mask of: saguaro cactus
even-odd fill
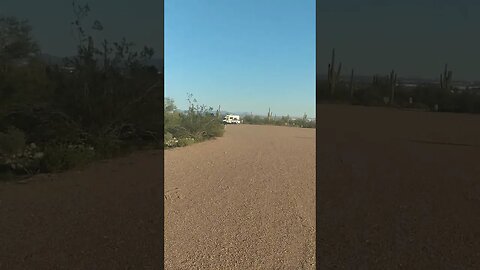
[[[451,69],[449,72],[448,68],[448,64],[445,64],[445,67],[443,75],[441,73],[440,76],[440,87],[443,89],[450,89],[451,87],[452,77],[452,73]]]
[[[397,75],[394,70],[392,70],[389,77],[391,92],[390,103],[393,104],[395,95],[395,89],[397,82]]]
[[[350,90],[350,95],[351,99],[353,99],[354,93],[353,83],[354,75],[354,70],[352,67],[351,73],[349,86]]]
[[[218,109],[216,113],[216,117],[219,118],[220,118],[220,111],[221,107],[219,104]]]
[[[373,76],[372,85],[375,86],[379,85],[379,80],[378,75],[374,74],[376,75]]]
[[[335,91],[335,87],[340,77],[341,67],[342,67],[342,63],[339,64],[338,69],[339,70],[335,71],[335,49],[332,50],[332,55],[331,62],[328,66],[328,84],[331,96],[332,94],[332,97]]]

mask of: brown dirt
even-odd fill
[[[122,158],[95,164],[83,170],[54,175],[38,175],[25,184],[7,183],[0,183],[0,269],[12,270],[23,269],[160,269],[162,264],[160,253],[162,246],[162,228],[161,206],[162,200],[161,173],[162,151],[138,153]]]
[[[480,134],[480,116],[476,115],[403,111],[395,109],[329,105],[318,105],[317,109],[320,116],[317,120],[319,136],[317,143],[318,204],[318,245],[320,269],[480,269]]]
[[[165,152],[165,269],[315,269],[315,130],[283,127],[240,125],[241,126],[227,126],[225,137],[184,148],[170,150]]]

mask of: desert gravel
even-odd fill
[[[317,127],[318,134],[317,171],[319,184],[318,245],[320,269],[480,269],[480,115],[422,112],[355,106],[319,105],[317,109],[320,116]]]
[[[165,204],[165,269],[314,269],[315,239],[315,129],[242,125],[228,127],[224,137],[182,148],[165,151],[165,196],[162,198],[161,173],[162,151],[148,151],[94,164],[86,168],[59,174],[39,175],[24,183],[0,183],[0,269],[161,269],[162,225],[160,206],[163,199]]]
[[[162,246],[161,213],[160,209],[162,201],[161,173],[162,151],[136,153],[125,157],[94,164],[85,169],[50,175],[37,175],[24,184],[0,182],[0,269],[11,270],[21,269],[26,270],[40,270],[67,269],[71,270],[100,269],[160,269],[162,264],[160,253]]]
[[[315,269],[315,129],[306,129],[287,127],[243,125],[235,126],[227,126],[224,137],[183,148],[165,151],[165,269]]]

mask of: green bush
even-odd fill
[[[45,147],[44,154],[41,164],[42,171],[47,172],[57,172],[66,170],[85,165],[91,161],[95,159],[95,151],[93,147],[84,145],[83,144],[77,145],[56,144],[52,144]]]
[[[208,127],[207,132],[208,139],[209,138],[216,137],[220,137],[224,135],[225,129],[223,124],[219,122],[216,122],[216,123]]]
[[[164,147],[174,147],[178,145],[178,139],[175,138],[171,133],[167,132],[164,136]]]
[[[43,154],[34,143],[27,145],[25,143],[25,136],[23,132],[14,128],[10,128],[6,134],[1,134],[0,139],[2,143],[2,148],[0,152],[0,173],[4,173],[31,174],[38,171],[41,158],[43,157]],[[6,144],[10,143],[10,145]]]
[[[173,100],[169,98],[165,98],[164,111],[164,147],[185,146],[189,145],[195,142],[199,142],[224,135],[224,126],[220,118],[213,112],[213,108],[198,104],[191,94],[189,94],[187,99],[190,105],[187,112],[178,112]]]
[[[10,127],[4,132],[0,132],[0,156],[8,156],[22,153],[26,146],[26,137],[24,132],[14,127]]]
[[[110,158],[119,155],[124,154],[122,153],[128,149],[125,149],[125,143],[117,137],[111,134],[104,135],[100,135],[94,136],[90,139],[91,145],[95,148],[97,157],[100,158]]]
[[[313,121],[309,121],[307,118],[307,117],[306,113],[302,119],[291,120],[290,116],[273,117],[273,119],[268,120],[268,118],[267,117],[263,117],[256,115],[248,115],[243,118],[244,123],[247,124],[268,125],[285,126],[291,126],[303,128],[315,128],[316,126],[315,122]]]
[[[174,103],[173,99],[167,97],[166,99],[165,97],[164,108],[164,134],[167,133],[171,130],[180,125],[181,118],[181,114],[175,110],[177,110],[177,109]]]
[[[190,105],[188,110],[186,113],[181,115],[181,120],[180,124],[184,129],[187,134],[182,134],[188,136],[181,136],[184,137],[191,137],[198,141],[211,138],[223,134],[222,129],[223,131],[224,126],[220,119],[213,113],[213,108],[202,105],[198,105],[196,99],[190,94],[187,99]]]
[[[181,147],[187,146],[191,145],[195,143],[195,139],[193,138],[181,138],[177,140],[179,141],[178,142],[177,145]]]
[[[84,164],[94,158],[109,158],[132,150],[161,144],[162,129],[161,116],[163,85],[163,73],[159,73],[156,68],[147,64],[154,54],[153,48],[145,47],[135,49],[133,44],[123,39],[118,42],[112,42],[105,40],[101,43],[94,43],[92,29],[84,23],[89,9],[75,4],[73,25],[79,37],[77,54],[64,60],[63,64],[52,65],[39,58],[39,48],[31,35],[31,28],[27,22],[13,18],[0,16],[0,35],[7,40],[17,40],[22,46],[0,48],[0,172],[16,173],[35,172],[39,169],[46,171],[58,171]],[[38,146],[35,151],[28,149],[27,143],[35,142]],[[93,146],[95,151],[79,146],[83,143]],[[66,65],[74,69],[70,72],[65,71],[61,65]],[[99,28],[95,36],[102,37]],[[177,115],[172,124],[181,119]],[[39,158],[39,148],[44,156]],[[16,65],[19,61],[26,65]]]
[[[439,107],[439,111],[444,112],[471,113],[480,113],[480,96],[477,89],[460,90],[455,88],[451,89],[440,88],[438,85],[426,83],[419,85],[414,88],[409,88],[399,85],[395,91],[395,104],[387,104],[390,106],[408,108],[415,108],[425,110],[433,110],[436,103]],[[383,97],[390,97],[390,87],[384,79],[376,84],[363,83],[359,88],[355,90],[353,99],[340,93],[343,91],[341,84],[337,90],[339,93],[332,97],[327,91],[328,87],[326,80],[319,80],[317,84],[317,103],[336,103],[349,100],[350,104],[369,106],[385,106]],[[413,104],[408,103],[411,96],[413,99]]]

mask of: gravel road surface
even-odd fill
[[[165,269],[315,269],[315,129],[306,129],[268,126],[238,125],[240,126],[227,126],[225,136],[215,140],[193,145],[189,147],[165,151]]]
[[[25,183],[0,183],[0,269],[160,269],[162,263],[160,253],[162,247],[161,214],[160,208],[161,200],[165,201],[165,265],[167,269],[314,269],[315,233],[315,130],[283,127],[251,126],[228,126],[224,137],[183,148],[165,151],[165,197],[161,196],[161,173],[162,151],[136,153],[125,157],[94,164],[84,169],[58,174],[36,176]]]
[[[420,112],[353,106],[318,105],[317,109],[319,116],[317,130],[319,134],[317,158],[318,164],[317,171],[319,183],[318,246],[320,254],[319,269],[480,269],[480,115]]]
[[[25,184],[0,182],[0,270],[33,270],[76,269],[80,270],[93,269],[161,269],[162,262],[160,254],[162,246],[161,213],[160,206],[162,202],[161,173],[162,151],[136,153],[127,157],[94,164],[84,170],[74,171],[52,175],[37,175]]]

